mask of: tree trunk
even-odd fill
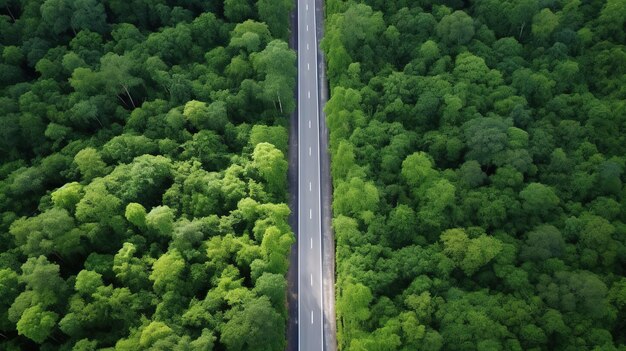
[[[281,113],[283,113],[283,109],[281,100],[279,95],[277,91],[277,96],[278,100]]]
[[[121,98],[119,94],[117,95],[116,95],[121,102],[127,107],[128,107],[128,104],[122,99],[124,98]]]
[[[58,252],[54,251],[56,252],[53,252],[54,256],[56,256],[60,261],[64,263],[65,262],[61,256],[60,256]],[[96,118],[97,120],[97,117]]]
[[[126,86],[127,85],[122,85],[122,86],[126,92],[126,93],[128,96],[130,100],[133,107],[133,108],[137,108],[136,107],[131,95],[128,90]]]
[[[8,5],[5,6],[5,7],[10,16],[14,23],[16,20],[13,14]]]

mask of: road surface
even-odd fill
[[[321,189],[320,134],[320,123],[316,13],[316,0],[298,0],[297,20],[298,28],[297,34],[298,52],[298,248],[298,351],[324,351],[324,323],[322,255]]]

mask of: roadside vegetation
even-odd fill
[[[0,350],[284,350],[285,341],[285,301],[287,258],[294,236],[287,222],[286,187],[288,114],[294,109],[295,53],[287,47],[291,1],[259,0],[196,1],[134,0],[1,0],[0,9]]]
[[[594,1],[495,1],[326,0],[326,34],[322,44],[327,57],[331,94],[326,110],[330,133],[331,171],[334,184],[333,220],[336,242],[338,340],[340,350],[622,350],[626,342],[626,249],[626,198],[623,185],[626,148],[626,3],[622,0]]]

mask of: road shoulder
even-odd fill
[[[332,229],[332,180],[330,174],[330,159],[328,143],[329,138],[324,107],[328,99],[328,84],[326,76],[326,65],[324,56],[319,44],[324,35],[324,0],[316,0],[316,20],[318,60],[318,75],[319,97],[320,149],[321,175],[320,184],[321,188],[322,242],[323,282],[324,330],[324,351],[337,351],[335,305],[335,250],[334,233]]]

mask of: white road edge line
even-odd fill
[[[298,294],[301,290],[300,283],[301,269],[300,265],[301,259],[300,254],[298,254]],[[300,143],[298,143],[298,184],[300,184],[301,180],[300,163]],[[298,325],[298,349],[301,349],[301,323],[297,323]],[[298,321],[301,317],[301,302],[299,297],[298,299]],[[300,120],[301,114],[301,104],[298,100],[298,121]],[[300,188],[298,186],[298,208],[301,208]],[[301,95],[301,85],[299,80],[298,82],[298,98],[300,101]],[[298,220],[298,240],[299,242],[301,229],[300,220]],[[298,69],[299,69],[301,59],[302,55],[298,54]],[[301,140],[301,131],[298,127],[298,140]],[[298,9],[298,23],[300,23],[300,12]],[[298,41],[298,53],[300,52],[300,41]],[[300,246],[298,244],[298,249]]]

